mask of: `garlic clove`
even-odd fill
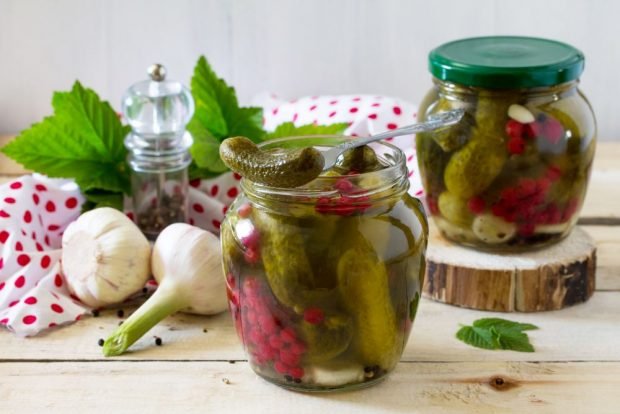
[[[535,118],[533,114],[525,107],[521,105],[515,104],[511,104],[508,109],[508,116],[512,119],[522,124],[526,124],[534,122]]]
[[[142,289],[150,274],[150,244],[135,224],[120,211],[106,207],[96,209],[83,214],[74,222],[70,224],[63,235],[62,244],[63,248],[61,266],[70,291],[88,306],[97,308],[121,302]]]
[[[483,214],[476,217],[473,223],[472,228],[475,235],[483,242],[491,244],[498,244],[506,242],[513,238],[516,235],[517,227],[514,223],[510,223],[502,219],[491,214]]]

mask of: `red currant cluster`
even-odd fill
[[[527,178],[522,178],[513,186],[504,188],[500,194],[500,198],[491,208],[491,212],[496,216],[501,217],[508,222],[517,223],[519,234],[523,236],[531,236],[534,232],[536,225],[557,224],[567,221],[576,212],[578,205],[578,199],[571,199],[562,209],[555,203],[547,201],[549,190],[553,182],[559,178],[559,168],[551,166],[543,176],[537,179]],[[479,213],[480,208],[484,209],[484,201],[477,196],[469,200],[469,207],[472,212]]]
[[[306,345],[298,336],[290,321],[277,307],[268,290],[262,286],[258,278],[252,277],[247,277],[242,285],[243,301],[240,314],[242,319],[243,338],[254,363],[260,366],[272,365],[274,370],[278,373],[284,375],[287,380],[299,382],[304,375],[304,370],[301,366],[301,360],[307,349]]]
[[[339,191],[339,195],[335,197],[322,197],[318,199],[315,207],[317,212],[321,214],[331,214],[343,216],[349,216],[354,214],[357,212],[362,213],[371,206],[369,202],[369,196],[353,196],[360,191],[359,187],[355,186],[351,181],[345,178],[341,178],[335,183],[334,188]]]
[[[507,142],[507,149],[510,154],[519,155],[525,151],[526,144],[526,140],[532,140],[539,137],[543,137],[552,144],[556,144],[561,140],[565,133],[564,128],[560,122],[554,118],[549,116],[542,116],[533,122],[524,124],[517,121],[511,118],[506,124],[505,131],[509,138]]]

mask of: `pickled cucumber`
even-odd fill
[[[515,91],[505,91],[501,94],[481,90],[478,96],[475,114],[476,131],[472,135],[471,140],[480,139],[484,140],[489,139],[493,141],[503,140],[504,135],[505,125],[508,119],[508,108],[519,101],[519,93]]]
[[[294,223],[288,223],[283,217],[254,208],[252,212],[254,221],[260,232],[260,253],[267,281],[277,300],[282,304],[299,312],[305,307],[318,302],[328,301],[329,289],[321,289],[319,281],[315,279],[313,268],[308,258],[300,228]]]
[[[442,150],[446,152],[454,151],[460,148],[468,141],[471,128],[474,124],[474,120],[470,112],[466,112],[460,122],[450,127],[442,128],[435,131],[419,134],[433,139]],[[438,100],[436,106],[435,104],[425,116],[420,117],[426,119],[430,115],[454,109],[463,108],[467,106],[457,101],[452,101],[442,96]]]
[[[364,146],[353,148],[346,151],[340,156],[335,165],[335,170],[341,173],[346,174],[353,172],[360,173],[371,172],[380,170],[385,167],[380,162],[374,150],[365,144]]]
[[[300,326],[302,336],[308,347],[308,351],[304,357],[307,362],[322,362],[327,361],[341,354],[348,348],[352,338],[353,332],[351,318],[343,314],[328,316],[321,324],[313,324],[303,321]]]
[[[338,275],[339,287],[343,302],[355,322],[353,343],[365,365],[370,366],[378,365],[386,370],[396,362],[402,343],[397,327],[395,311],[391,303],[388,281],[388,275],[385,267],[371,247],[360,237],[355,237],[356,242],[341,257],[338,264]]]
[[[483,134],[478,131],[474,134],[479,138],[469,142],[460,150],[453,155],[447,165],[444,172],[444,180],[446,188],[453,194],[461,198],[468,199],[473,196],[482,193],[493,181],[500,173],[507,159],[507,154],[504,146],[502,142],[493,142],[493,138],[482,138]]]
[[[467,205],[467,201],[455,195],[448,191],[441,193],[438,199],[438,207],[441,215],[453,223],[459,225],[467,227],[471,226],[474,217]]]
[[[221,144],[219,150],[221,159],[229,168],[252,181],[273,187],[288,188],[298,187],[309,182],[318,177],[324,167],[324,159],[319,150],[312,147],[308,147],[296,149],[284,149],[268,151],[260,150],[250,139],[243,137],[235,137],[224,140]]]

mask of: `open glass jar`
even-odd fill
[[[547,245],[567,236],[576,223],[585,195],[595,148],[596,124],[591,106],[578,87],[578,79],[584,68],[584,57],[578,50],[566,44],[543,39],[519,37],[484,37],[461,40],[445,44],[432,51],[429,56],[429,68],[434,77],[434,85],[423,101],[419,110],[419,118],[424,121],[430,114],[461,107],[467,111],[463,121],[451,128],[417,135],[418,159],[430,213],[443,235],[458,243],[492,250],[520,250]]]
[[[380,166],[367,171],[363,166],[342,164],[302,187],[290,189],[268,187],[242,179],[243,192],[231,206],[221,227],[221,236],[230,307],[238,334],[244,344],[251,366],[258,375],[281,386],[302,391],[323,391],[367,386],[380,380],[395,367],[406,344],[419,302],[425,269],[424,259],[428,229],[421,202],[407,194],[408,185],[404,154],[399,149],[387,143],[372,144]],[[275,140],[262,144],[263,149],[306,146],[325,147],[336,145],[347,139],[343,137],[301,137]]]

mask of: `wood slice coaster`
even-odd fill
[[[564,240],[541,250],[521,253],[489,253],[460,246],[443,238],[435,227],[431,226],[430,238],[427,253],[426,280],[423,295],[434,300],[458,306],[482,310],[509,312],[531,312],[561,309],[588,300],[594,292],[595,284],[596,248],[592,239],[585,231],[578,227]]]

